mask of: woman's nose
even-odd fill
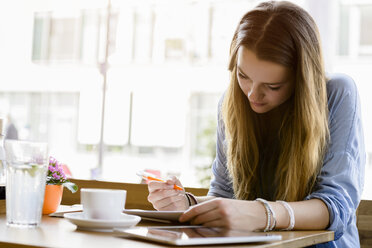
[[[253,83],[249,91],[248,92],[248,99],[251,101],[255,102],[260,101],[263,97],[263,93],[262,93],[260,88],[258,87],[259,86]]]

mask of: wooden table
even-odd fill
[[[76,230],[76,226],[65,219],[45,216],[44,215],[40,227],[32,229],[22,228],[6,227],[6,214],[0,214],[0,247],[87,247],[91,248],[98,247],[130,247],[134,248],[139,247],[143,248],[166,247],[170,246],[136,240],[127,239],[113,235],[112,233],[105,233],[91,232]],[[314,244],[330,241],[334,239],[334,233],[331,231],[293,231],[289,232],[274,232],[281,235],[283,240],[279,241],[263,243],[231,245],[220,245],[219,247],[227,248],[228,247],[255,247],[259,248],[268,247],[302,247]],[[139,225],[144,226],[148,225],[153,226],[154,224],[161,225],[160,223],[145,221],[141,221]]]

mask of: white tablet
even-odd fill
[[[115,233],[123,234],[123,237],[129,237],[142,239],[167,244],[175,245],[179,246],[192,245],[227,244],[228,243],[250,243],[255,242],[276,241],[282,239],[281,235],[277,235],[260,232],[239,231],[219,228],[211,228],[200,226],[163,226],[161,227],[135,227],[126,229],[116,228],[114,229]]]

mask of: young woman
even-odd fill
[[[353,80],[344,75],[333,75],[327,78],[325,74],[318,31],[315,23],[308,13],[301,8],[289,2],[264,2],[243,16],[236,30],[231,44],[229,70],[231,71],[231,82],[219,105],[217,139],[217,155],[212,167],[214,175],[208,195],[204,197],[194,197],[190,194],[172,189],[174,184],[182,185],[175,177],[164,183],[154,181],[150,183],[148,199],[157,210],[188,210],[180,217],[180,221],[189,221],[193,224],[249,230],[286,230],[327,229],[335,231],[335,241],[327,243],[326,247],[360,247],[355,212],[359,204],[363,186],[365,155],[358,94]]]

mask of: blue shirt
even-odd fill
[[[330,216],[330,223],[328,229],[335,232],[335,240],[327,243],[316,245],[316,247],[360,247],[358,232],[356,224],[356,210],[361,199],[364,181],[365,150],[359,98],[356,86],[353,80],[348,76],[341,74],[333,74],[327,84],[327,89],[329,116],[329,120],[330,140],[327,152],[325,155],[322,167],[313,192],[303,200],[307,200],[315,198],[320,199],[327,205]],[[234,198],[233,186],[227,170],[225,150],[226,146],[223,122],[221,118],[219,105],[217,136],[217,149],[215,161],[213,162],[212,169],[214,176],[211,183],[208,195],[229,198]]]

